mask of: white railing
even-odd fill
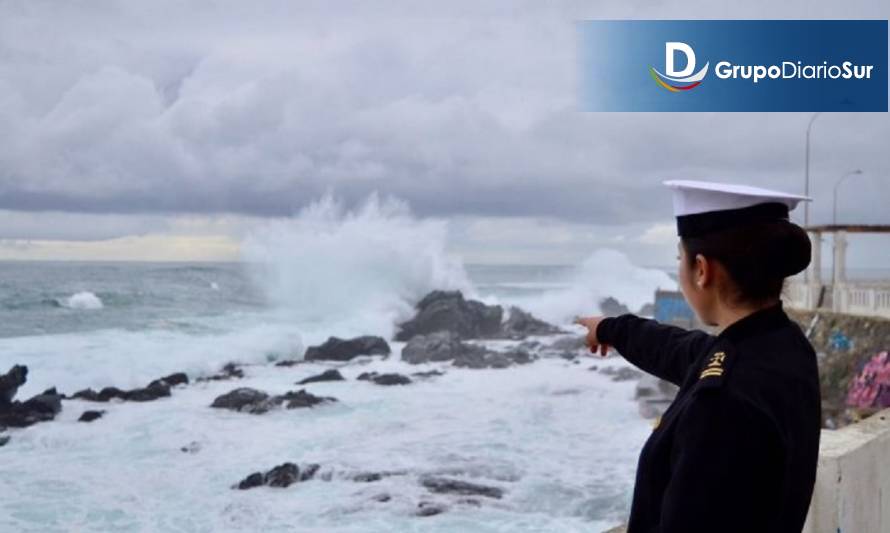
[[[823,309],[841,313],[890,318],[890,282],[846,282],[835,285],[820,285],[793,280],[787,284],[783,297],[787,305],[792,308],[808,310]]]

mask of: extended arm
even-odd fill
[[[631,314],[627,314],[616,317],[602,319],[596,330],[596,336],[600,343],[613,346],[626,359],[643,370],[660,378],[680,386],[690,366],[715,338],[705,332],[685,329],[660,323],[654,320],[641,318]]]

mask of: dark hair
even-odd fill
[[[811,242],[805,230],[790,221],[781,219],[733,227],[698,237],[686,237],[681,240],[690,265],[694,265],[696,255],[700,254],[709,259],[714,259],[721,263],[734,283],[736,301],[747,303],[762,303],[779,297],[786,277],[799,273],[809,265],[811,257]]]

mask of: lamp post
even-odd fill
[[[809,179],[810,157],[810,144],[811,130],[814,122],[821,114],[821,112],[816,112],[811,117],[808,123],[806,132],[805,165],[805,185],[804,192],[805,196],[809,196],[809,185],[810,181]],[[806,201],[804,208],[804,224],[805,228],[809,226],[809,203]]]
[[[810,148],[810,144],[811,130],[814,122],[822,112],[816,112],[811,117],[808,123],[806,132],[805,155],[805,183],[804,192],[805,196],[809,196],[809,188]],[[804,228],[808,230],[809,224],[809,202],[805,202],[804,209]],[[809,282],[809,269],[804,271],[804,281]]]
[[[846,173],[835,183],[833,193],[833,209],[832,224],[835,225],[837,224],[837,204],[838,190],[840,185],[849,178],[855,175],[861,175],[863,172],[859,169],[857,169]]]

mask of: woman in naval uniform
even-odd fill
[[[806,198],[758,188],[702,182],[672,181],[677,228],[680,239],[678,281],[685,298],[702,322],[717,328],[717,335],[676,327],[628,314],[612,318],[594,317],[577,319],[588,328],[587,342],[592,352],[604,354],[613,346],[624,358],[644,371],[680,386],[678,394],[649,437],[640,454],[627,533],[800,533],[804,524],[815,481],[821,421],[819,382],[815,352],[798,325],[783,312],[780,294],[785,278],[806,269],[812,249],[806,231],[788,220],[789,211]]]

